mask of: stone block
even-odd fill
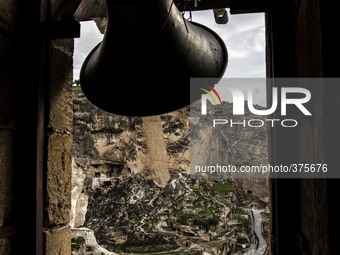
[[[17,2],[19,1],[7,0],[2,0],[0,6],[0,26],[4,28],[9,31],[13,31],[15,23],[17,16]]]
[[[12,245],[12,241],[8,238],[2,238],[4,239],[0,239],[0,255],[7,255],[12,254],[11,250]]]
[[[53,130],[60,132],[72,132],[72,117],[73,113],[72,108],[72,94],[73,72],[73,57],[72,53],[73,49],[73,40],[55,40],[52,45],[51,49],[50,58],[51,65],[49,99],[50,108],[49,115],[49,119],[48,126]]]
[[[0,92],[0,100],[1,104],[0,111],[0,118],[10,118],[13,114],[13,104],[14,104],[13,100],[14,94],[11,85],[10,69],[11,65],[10,66],[11,51],[9,50],[11,46],[11,40],[10,40],[4,36],[0,35],[0,62],[3,63],[8,63],[6,64],[2,64],[0,70],[0,82],[1,80],[0,87],[1,87]]]
[[[48,138],[48,148],[46,182],[46,210],[47,212],[45,222],[46,226],[53,225],[68,224],[70,220],[69,214],[71,206],[71,158],[72,136],[58,133],[52,133]]]
[[[45,242],[46,248],[45,255],[50,255],[71,254],[71,239],[70,228],[69,226],[65,226],[61,228],[49,229],[45,230],[44,237],[45,235]]]
[[[12,197],[13,185],[13,136],[12,131],[6,130],[0,130],[0,226],[8,224],[11,220],[13,201]]]

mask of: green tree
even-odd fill
[[[75,79],[73,82],[74,85],[76,86],[80,86],[80,79]]]

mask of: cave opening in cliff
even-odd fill
[[[177,111],[155,116],[143,117],[130,117],[107,113],[90,103],[82,93],[79,84],[79,76],[81,65],[88,52],[104,38],[98,29],[102,23],[82,22],[82,36],[75,41],[74,59],[73,114],[72,189],[71,225],[72,229],[72,254],[85,254],[86,249],[105,254],[127,253],[131,254],[181,251],[189,254],[194,251],[207,252],[211,254],[254,254],[260,237],[262,246],[269,241],[270,222],[268,178],[259,178],[249,175],[245,178],[190,178],[190,108],[185,107]],[[263,13],[232,15],[227,24],[222,25],[215,22],[212,10],[193,12],[192,19],[209,27],[219,34],[226,44],[229,52],[229,62],[224,78],[266,78],[265,52],[265,17]],[[237,129],[227,134],[229,140],[220,143],[223,152],[228,160],[234,164],[243,165],[268,164],[267,129],[263,127],[258,129]],[[265,94],[263,94],[262,103],[266,102]],[[265,91],[265,87],[259,87],[260,92]],[[262,230],[257,229],[256,225],[261,226]]]

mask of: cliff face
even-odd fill
[[[263,209],[267,206],[263,199],[264,193],[260,196],[252,196],[242,189],[242,185],[234,181],[205,178],[192,179],[189,175],[190,170],[189,135],[189,108],[159,116],[147,117],[128,117],[109,114],[95,107],[80,93],[76,93],[73,100],[74,111],[73,175],[71,224],[73,228],[73,254],[88,254],[83,251],[89,250],[95,254],[101,249],[102,254],[114,254],[106,252],[143,253],[177,250],[177,254],[229,254],[236,251],[246,251],[250,244],[251,232],[251,221],[247,208],[253,206]],[[81,234],[92,230],[101,247],[94,245],[90,246],[83,240],[79,242]],[[256,151],[265,150],[266,140],[262,137],[262,142],[256,145]],[[244,141],[252,139],[252,135],[244,134]],[[237,160],[237,155],[233,152],[231,160]],[[232,151],[229,142],[223,146]],[[87,227],[86,232],[83,228],[79,232],[79,227]]]
[[[88,102],[86,98],[80,94],[76,94],[74,101],[74,143],[73,156],[81,161],[85,160],[90,172],[96,172],[95,168],[100,172],[110,171],[119,172],[139,173],[158,182],[162,186],[166,185],[170,177],[168,169],[175,168],[179,168],[189,171],[188,134],[188,110],[184,110],[164,115],[160,118],[159,116],[145,117],[128,117],[109,114],[97,108]]]
[[[207,115],[203,116],[201,114],[200,102],[197,102],[191,106],[190,129],[190,136],[192,143],[190,147],[191,153],[191,164],[194,166],[220,165],[225,166],[234,166],[238,171],[242,167],[255,167],[268,164],[268,145],[267,141],[268,129],[270,128],[265,116],[254,115],[248,109],[245,102],[245,115],[233,115],[233,107],[231,103],[223,102],[223,106],[217,105],[209,105],[208,111]],[[212,176],[223,178],[229,177],[236,181],[240,188],[247,192],[259,197],[264,197],[268,196],[268,175],[260,173],[252,172],[241,173],[240,171],[232,173],[210,174],[211,178]],[[213,126],[214,120],[217,120],[217,124]],[[255,107],[259,109],[264,108],[260,106]]]

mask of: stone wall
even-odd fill
[[[46,191],[45,201],[46,205],[45,223],[46,255],[59,254],[71,254],[71,242],[69,222],[70,222],[71,194],[71,159],[72,137],[72,106],[73,56],[73,39],[66,39],[64,40],[54,40],[51,45],[50,60],[51,65],[50,72],[50,76],[48,114],[46,138],[47,146]]]
[[[11,106],[8,102],[10,97],[9,83],[6,76],[6,70],[0,67],[0,78],[1,82],[0,97],[0,101],[2,104],[0,108],[0,177],[0,227],[8,226],[12,224],[12,212],[13,202],[12,198],[13,184],[13,148],[14,130],[9,126],[12,115],[12,111]],[[0,238],[0,254],[8,254],[10,251],[10,238]],[[1,36],[0,37],[0,61],[6,61],[7,56],[5,52],[6,46],[9,40]]]
[[[72,112],[73,50],[73,39],[57,40],[49,40],[41,37],[37,34],[39,30],[34,27],[39,19],[40,1],[29,2],[8,0],[1,0],[0,9],[0,153],[0,255],[16,254],[23,246],[29,254],[71,254],[70,219],[69,215],[71,200],[71,158],[72,136]],[[35,174],[41,165],[43,172],[43,186],[39,196],[43,197],[42,206],[37,213],[36,188],[37,188]],[[37,112],[45,113],[43,123],[37,123]],[[44,236],[42,243],[36,244],[39,235],[34,234],[35,230]],[[40,245],[45,248],[41,253],[39,247],[34,253],[34,249]],[[39,88],[39,79],[43,79],[42,85],[44,89]],[[42,136],[43,140],[38,141],[39,132],[43,132]],[[43,98],[44,108],[38,101]],[[43,224],[40,229],[38,222],[43,220]],[[39,97],[39,93],[43,93],[44,97]],[[42,151],[38,150],[41,144]],[[66,1],[53,1],[61,3]]]
[[[3,0],[1,1],[0,10],[0,27],[8,31],[13,31],[14,28],[16,23],[17,13],[17,1],[15,0]]]
[[[7,65],[1,64],[0,73],[0,100],[1,104],[0,109],[0,185],[0,229],[6,227],[12,226],[14,222],[13,215],[13,199],[12,195],[13,191],[13,146],[15,134],[15,124],[13,118],[13,105],[10,103],[12,98],[10,85],[9,66]],[[0,35],[0,63],[9,63],[9,59],[10,57],[8,49],[11,44],[11,40],[8,36],[13,29],[16,9],[16,1],[6,0],[2,0],[0,7],[0,27],[3,31]],[[10,236],[9,236],[0,230],[0,255],[10,254],[11,252],[12,241]]]

